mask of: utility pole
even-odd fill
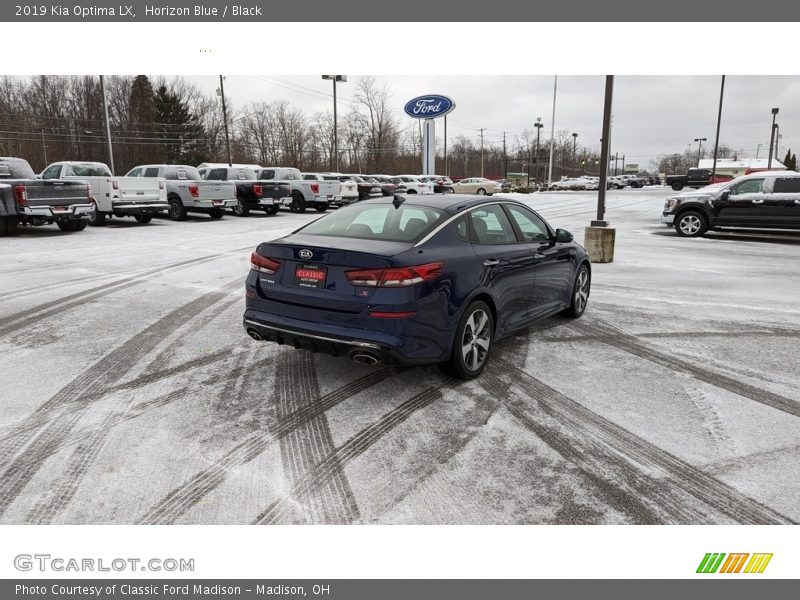
[[[115,170],[113,154],[108,108],[104,83],[104,76],[100,74],[100,79],[101,93],[103,105],[105,125],[108,149],[109,165],[108,165],[113,176],[115,174]],[[45,151],[45,165],[47,165],[46,150]],[[44,142],[44,134],[42,129],[43,144]]]
[[[557,74],[554,77],[554,87],[553,100],[551,124],[550,154],[549,158],[548,179],[548,188],[552,181],[553,160],[554,142],[555,113],[556,105],[557,81]]]
[[[231,151],[229,134],[227,113],[224,89],[224,78],[221,74],[219,77],[220,83],[219,94],[221,97],[224,125],[224,129],[226,141],[227,154],[229,167],[232,166],[232,158]]]
[[[339,158],[338,135],[337,95],[337,82],[347,82],[347,75],[322,75],[322,80],[332,80],[333,86],[333,94],[334,138],[334,166],[332,167],[335,172],[339,172]]]
[[[488,128],[481,128],[478,130],[480,133],[481,142],[480,153],[480,169],[481,177],[484,177],[484,131]]]
[[[772,124],[770,142],[768,162],[768,169],[771,169],[772,160],[773,156],[773,148],[776,130],[775,132],[776,125],[775,122],[777,114],[779,114],[779,108],[776,107],[771,109],[772,119]]]
[[[719,101],[718,116],[715,140],[711,181],[713,183],[715,179],[718,154],[721,119],[725,82],[725,75],[721,75],[721,80],[720,97]],[[758,148],[757,153],[758,155]]]
[[[44,161],[44,165],[46,168],[48,164],[47,157],[46,148],[46,144],[44,130],[43,128],[41,129],[42,143]]]
[[[623,153],[622,160],[622,173],[625,174],[625,156]]]
[[[605,263],[612,262],[614,257],[615,235],[615,230],[608,227],[609,223],[605,219],[605,203],[609,154],[614,75],[606,75],[601,148],[600,182],[598,193],[596,220],[590,221],[590,226],[585,229],[584,244],[588,252],[590,260],[594,263]]]
[[[504,179],[508,179],[508,161],[506,147],[506,136],[507,132],[503,131],[503,145],[504,167]]]

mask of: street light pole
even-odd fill
[[[771,109],[772,119],[772,124],[770,142],[768,162],[768,169],[772,168],[771,167],[773,156],[773,148],[775,135],[776,131],[775,132],[776,122],[775,124],[777,114],[779,114],[779,108],[776,107]]]
[[[713,183],[715,179],[718,153],[721,119],[723,101],[725,82],[725,75],[721,75],[721,81],[720,96],[718,114],[713,160],[711,179],[712,183]]]
[[[596,227],[605,227],[609,224],[605,219],[605,200],[607,184],[607,176],[609,164],[610,128],[613,93],[614,75],[607,75],[605,85],[604,111],[602,132],[600,166],[600,183],[598,191],[598,199],[596,220],[591,222],[591,226]]]
[[[447,114],[444,117],[444,173],[445,177],[449,176],[448,160],[447,147]]]
[[[335,172],[339,172],[339,158],[338,135],[337,95],[337,82],[347,82],[347,75],[322,75],[322,80],[331,80],[333,87],[333,102],[334,130],[334,153],[333,151],[334,166],[332,167]]]
[[[108,149],[109,165],[112,175],[115,175],[115,170],[113,154],[113,150],[110,127],[108,108],[104,83],[104,76],[100,74],[100,83],[102,100],[103,104],[105,125]]]
[[[481,143],[480,150],[480,169],[481,177],[484,178],[484,131],[488,128],[480,128],[479,130]]]
[[[555,114],[556,104],[557,82],[557,74],[554,78],[554,86],[553,101],[551,123],[551,129],[550,150],[549,157],[548,180],[548,188],[552,181],[553,161],[554,139]]]
[[[708,139],[706,138],[694,138],[694,142],[698,142],[698,154],[697,158],[698,166],[699,168],[699,162],[701,158],[702,143]]]
[[[535,124],[536,130],[537,128],[536,147],[535,161],[536,167],[536,175],[534,179],[539,183],[539,167],[540,145],[540,133],[543,126],[541,122],[541,117],[537,117],[537,120]],[[530,176],[530,165],[529,167],[529,178]],[[530,180],[528,186],[530,189]]]
[[[576,146],[578,135],[578,133],[574,132],[572,133],[573,139],[573,161],[572,159],[573,167],[573,176],[577,175],[576,174],[575,171],[577,170],[576,151]]]

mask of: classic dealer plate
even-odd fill
[[[311,264],[301,264],[296,267],[295,274],[295,284],[301,287],[314,288],[324,288],[327,268],[319,265]]]

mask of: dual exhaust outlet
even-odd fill
[[[354,349],[349,352],[348,357],[354,362],[363,365],[372,366],[383,362],[381,357],[368,351],[358,349]],[[247,328],[247,333],[253,340],[260,341],[264,341],[263,337],[255,328]]]

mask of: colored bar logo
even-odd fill
[[[729,554],[721,553],[706,553],[696,570],[697,573],[723,573],[728,574],[737,573],[763,573],[770,561],[773,555],[772,553],[733,553]]]

